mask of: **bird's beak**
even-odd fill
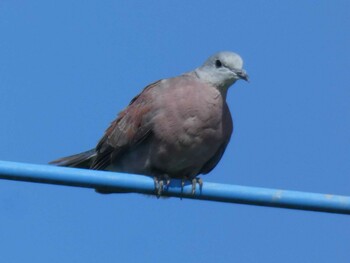
[[[243,70],[238,70],[235,72],[239,78],[249,82],[249,77],[245,70],[241,69]]]

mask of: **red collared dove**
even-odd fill
[[[169,182],[172,177],[184,180],[192,180],[193,192],[198,181],[197,176],[201,174],[207,174],[218,164],[230,139],[233,129],[233,125],[230,112],[226,100],[227,90],[235,81],[241,79],[248,80],[248,76],[242,67],[243,62],[240,56],[232,52],[220,52],[209,57],[203,65],[192,71],[173,78],[163,79],[148,85],[141,93],[131,100],[130,104],[125,108],[111,124],[95,148],[85,152],[56,160],[50,163],[62,166],[131,173],[154,176],[158,195],[163,189],[163,181]]]

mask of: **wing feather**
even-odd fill
[[[145,120],[147,115],[152,111],[152,96],[150,91],[159,84],[160,80],[151,84],[144,89],[140,94],[133,98],[127,108],[120,112],[116,120],[114,120],[108,128],[96,147],[96,157],[91,165],[91,169],[102,170],[111,164],[124,153],[143,141],[152,133],[152,125]]]

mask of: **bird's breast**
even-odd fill
[[[152,137],[149,143],[149,166],[177,177],[188,175],[190,170],[191,175],[197,175],[205,164],[214,156],[222,145],[229,137],[231,133],[230,129],[227,129],[227,125],[231,120],[225,100],[221,94],[216,88],[189,78],[180,78],[182,80],[176,79],[176,83],[172,83],[172,80],[166,80],[158,90],[154,90],[153,105],[154,107],[149,116],[148,120],[152,125]]]
[[[155,136],[168,147],[179,151],[183,151],[187,153],[192,150],[195,151],[205,148],[207,144],[211,144],[211,149],[215,150],[222,141],[223,133],[223,113],[225,102],[219,91],[212,87],[205,85],[197,85],[188,86],[184,85],[184,87],[166,91],[166,95],[159,97],[160,102],[158,110],[154,121],[155,125],[154,130]]]

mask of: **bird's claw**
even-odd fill
[[[196,188],[197,182],[200,188],[200,192],[202,190],[203,182],[204,181],[200,178],[193,178],[192,181],[192,192],[191,192],[193,196],[195,194]]]
[[[191,178],[192,187],[191,194],[195,196],[196,188],[197,182],[200,188],[200,191],[202,191],[203,181],[201,178],[193,178],[192,180]],[[183,177],[181,180],[181,193],[182,195],[185,183],[185,179]],[[181,194],[181,198],[182,200],[182,196]]]
[[[165,175],[161,176],[155,176],[154,179],[155,189],[157,197],[158,198],[162,195],[163,191],[169,187],[170,183],[170,177],[168,175]]]
[[[167,175],[164,175],[160,176],[155,176],[154,179],[156,195],[158,198],[162,195],[163,191],[169,187],[171,180],[170,182],[170,177]],[[192,180],[191,178],[192,187],[191,194],[194,195],[195,195],[196,191],[196,187],[198,183],[200,190],[201,191],[202,191],[203,181],[201,178],[193,178]],[[185,184],[186,178],[182,178],[181,181],[181,197],[180,197],[182,200],[182,196]]]

